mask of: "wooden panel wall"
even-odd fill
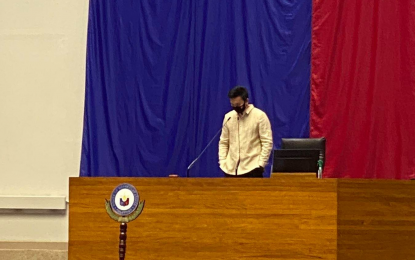
[[[336,260],[337,219],[336,221],[337,207],[336,180],[287,180],[265,179],[227,179],[139,178],[70,178],[69,233],[69,260],[88,259],[117,259],[118,247],[119,224],[110,219],[105,212],[104,202],[105,198],[109,199],[112,191],[118,184],[125,182],[133,184],[139,192],[142,200],[146,200],[145,208],[141,216],[135,221],[128,224],[127,243],[127,259],[159,260],[164,259],[258,259],[263,260],[276,259],[291,260],[322,259]]]

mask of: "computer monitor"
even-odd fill
[[[323,169],[326,159],[325,150],[326,144],[326,140],[323,136],[322,138],[282,138],[281,143],[281,149],[306,149],[319,150],[320,152],[320,157],[319,157],[323,162]]]
[[[317,163],[319,159],[320,150],[314,149],[283,149],[274,151],[273,172],[316,172],[317,174],[318,168]]]

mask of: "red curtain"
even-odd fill
[[[310,129],[312,137],[326,137],[327,141],[324,177],[405,179],[415,178],[415,0],[313,0],[311,90],[311,112]]]

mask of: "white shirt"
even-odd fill
[[[226,173],[232,175],[241,175],[247,173],[260,166],[264,167],[267,163],[273,146],[271,125],[267,116],[264,112],[250,104],[245,110],[243,114],[239,116],[236,111],[232,111],[226,114],[224,118],[222,131],[219,143],[219,164],[221,169]]]

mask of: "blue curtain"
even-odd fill
[[[86,92],[80,176],[166,176],[174,172],[185,177],[187,166],[201,151],[221,126],[224,114],[231,109],[227,93],[235,85],[245,85],[250,93],[250,102],[268,114],[272,125],[275,147],[279,146],[281,137],[308,137],[309,131],[311,19],[311,1],[265,0],[182,0],[167,1],[163,0],[90,0],[87,46]],[[218,166],[218,137],[189,174],[193,177],[219,177],[223,175]]]

